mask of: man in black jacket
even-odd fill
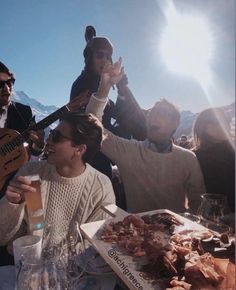
[[[29,126],[33,119],[32,111],[30,107],[17,102],[14,102],[11,100],[13,87],[15,81],[14,74],[0,61],[0,128],[4,128],[11,129],[15,130],[21,133],[30,127]],[[30,131],[30,136],[29,146],[31,154],[36,156],[40,155],[44,146],[44,135],[41,130],[36,132],[34,131]]]
[[[32,121],[33,117],[31,108],[28,106],[11,100],[13,87],[15,81],[14,74],[0,61],[0,132],[1,128],[17,130],[20,134],[27,129]],[[44,132],[41,130],[37,131],[30,131],[29,140],[29,150],[32,155],[37,156],[41,154],[44,147]],[[11,264],[13,263],[13,259],[8,254],[4,247],[0,247],[0,265]],[[0,192],[0,199],[4,194],[7,186],[10,180],[16,172],[12,172]],[[2,163],[0,166],[4,166]],[[1,175],[0,178],[4,178]]]

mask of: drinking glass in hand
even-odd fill
[[[228,206],[226,197],[222,194],[212,194],[206,193],[206,194],[201,195],[202,199],[200,206],[198,210],[198,214],[201,220],[201,223],[208,228],[212,230],[220,233],[224,233],[229,232],[229,226],[225,225],[222,221],[225,215],[229,213],[230,211]]]
[[[30,227],[30,231],[39,230],[43,228],[44,223],[44,219],[42,202],[40,186],[41,182],[39,175],[29,175],[31,176],[27,176],[31,181],[31,186],[35,188],[37,190],[34,192],[26,191],[24,195],[26,203],[27,210],[29,218]]]

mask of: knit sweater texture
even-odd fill
[[[115,203],[115,198],[112,186],[109,178],[96,170],[88,164],[86,164],[86,169],[81,175],[71,178],[66,178],[59,175],[53,165],[49,165],[45,160],[40,162],[29,162],[18,171],[17,175],[25,175],[39,174],[41,179],[41,191],[44,210],[45,222],[45,226],[52,226],[59,231],[55,233],[54,238],[60,237],[63,233],[67,232],[72,222],[76,220],[80,224],[107,218],[107,214],[100,207],[104,205]],[[20,205],[9,203],[4,196],[0,201],[0,245],[5,245],[17,237],[27,233],[28,225],[28,218],[25,203],[19,204]],[[50,243],[56,243],[57,241],[51,240]]]
[[[172,151],[168,153],[159,153],[153,150],[149,140],[142,141],[128,140],[116,136],[107,130],[105,130],[105,138],[102,145],[102,152],[106,155],[118,166],[124,185],[126,194],[127,208],[129,212],[140,212],[158,209],[168,209],[177,212],[182,212],[186,210],[186,201],[187,199],[191,211],[195,213],[200,202],[201,194],[205,193],[205,188],[202,173],[197,159],[194,153],[186,149],[173,145]],[[101,119],[103,109],[106,103],[106,99],[99,99],[94,96],[92,96],[86,110]]]

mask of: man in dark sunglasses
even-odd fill
[[[13,73],[6,67],[7,66],[0,61],[0,128],[4,128],[11,129],[15,130],[21,133],[26,130],[29,126],[33,119],[32,110],[28,105],[24,105],[18,102],[14,102],[12,99],[13,90],[13,86],[15,82],[15,78]],[[31,155],[37,156],[41,154],[44,146],[44,135],[43,131],[33,132],[33,130],[30,134],[30,142],[29,147]]]
[[[22,103],[12,101],[13,86],[15,81],[14,74],[8,69],[6,65],[0,62],[0,133],[2,128],[7,129],[12,129],[21,133],[27,129],[31,122],[33,117],[31,108],[29,106],[21,104]],[[29,151],[31,155],[38,156],[41,154],[44,146],[44,132],[42,131],[35,132],[31,130],[30,134]],[[8,254],[5,247],[0,247],[0,266],[8,264],[14,264],[13,257]],[[7,180],[8,181],[3,180],[3,185],[0,192],[0,199],[4,196],[7,186],[12,177],[14,176],[15,172],[12,172]],[[10,155],[9,156],[10,161],[13,162]],[[4,166],[2,163],[0,166]],[[4,178],[1,175],[0,178]]]
[[[72,137],[65,136],[63,133],[56,129],[52,129],[54,130],[50,130],[49,135],[49,136],[51,139],[53,143],[58,143],[62,141],[63,141],[63,139],[73,140],[72,139]]]
[[[35,191],[26,175],[39,174],[41,181],[41,192],[45,219],[44,223],[47,225],[56,225],[59,231],[52,235],[47,242],[48,246],[57,244],[60,233],[69,233],[74,222],[81,224],[103,219],[108,217],[101,207],[115,203],[115,198],[112,186],[109,178],[92,167],[88,163],[100,149],[103,136],[103,129],[101,124],[96,117],[91,114],[81,114],[74,112],[70,112],[65,114],[56,129],[51,131],[46,142],[45,150],[47,155],[47,160],[43,160],[34,162],[29,162],[22,167],[18,172],[16,177],[10,183],[7,189],[5,198],[0,203],[0,218],[2,227],[0,233],[0,244],[5,245],[14,239],[18,234],[25,235],[30,227],[25,209],[24,192]]]

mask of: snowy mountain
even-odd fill
[[[13,100],[20,103],[25,104],[30,106],[33,112],[33,116],[34,114],[36,118],[36,121],[40,121],[41,120],[58,109],[56,106],[45,106],[36,100],[32,98],[31,98],[22,91],[15,91],[13,95]]]
[[[36,122],[38,122],[54,112],[59,108],[55,106],[46,106],[42,104],[36,100],[30,97],[22,91],[16,91],[13,93],[13,97],[12,99],[17,102],[19,102],[23,104],[28,105],[31,107],[33,114],[35,117]],[[49,133],[50,130],[55,128],[57,126],[58,122],[58,121],[49,126],[48,128],[45,128],[45,137],[47,137]]]
[[[36,118],[37,122],[41,120],[52,113],[58,109],[58,107],[54,106],[46,106],[42,104],[36,100],[32,98],[31,98],[22,91],[16,91],[13,96],[13,100],[30,106]],[[181,118],[180,125],[175,134],[175,138],[179,138],[182,134],[189,136],[191,135],[192,126],[194,121],[198,115],[198,113],[193,113],[190,111],[182,111],[181,114]],[[229,116],[232,121],[232,129],[234,132],[235,124],[235,103],[230,104],[232,105],[225,106],[223,107],[226,112]],[[46,136],[50,128],[54,128],[57,123],[56,123],[49,126],[51,127],[46,129]]]
[[[181,114],[180,126],[178,128],[175,134],[175,138],[178,138],[183,134],[187,136],[191,136],[192,134],[192,128],[193,124],[199,113],[195,113],[195,114],[190,111],[182,111]],[[234,133],[235,125],[235,102],[231,104],[226,106],[221,107],[225,110],[225,112],[231,121],[231,128],[233,133]]]

